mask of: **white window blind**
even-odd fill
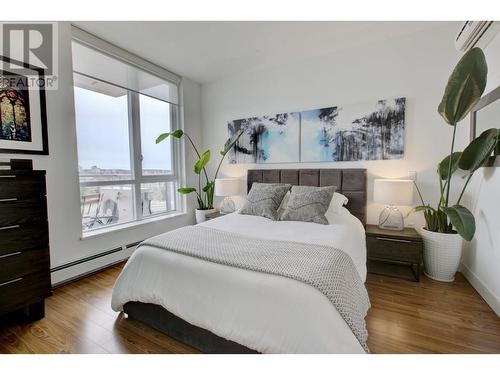
[[[75,73],[94,78],[128,90],[133,91],[173,104],[179,104],[177,84],[158,77],[132,65],[87,46],[74,40],[72,44],[73,58],[73,69]]]

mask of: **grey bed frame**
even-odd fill
[[[247,190],[249,191],[254,182],[275,183],[288,183],[293,185],[324,186],[335,185],[338,191],[349,198],[347,209],[366,226],[367,181],[366,176],[366,169],[249,169],[247,173]],[[193,347],[204,353],[219,354],[249,354],[257,352],[242,345],[218,336],[205,329],[195,326],[176,316],[159,305],[137,302],[129,302],[124,305],[124,311],[129,317],[160,331],[175,339]]]

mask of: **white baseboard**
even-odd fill
[[[136,247],[135,246],[130,248],[107,255],[91,260],[60,270],[51,273],[52,286],[57,288],[57,286],[99,270],[127,259],[132,254]]]
[[[461,272],[469,282],[474,288],[482,297],[498,316],[500,317],[500,299],[477,275],[464,264],[462,262],[461,267]]]

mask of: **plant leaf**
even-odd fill
[[[450,155],[447,156],[439,163],[438,168],[438,173],[441,180],[447,180],[448,178],[449,164],[450,158],[451,156],[451,175],[455,174],[454,173],[458,168],[458,163],[460,158],[462,154],[462,152],[455,152]]]
[[[239,139],[243,133],[243,130],[241,130],[231,138],[230,138],[225,142],[224,149],[219,153],[223,156],[225,156],[231,149],[236,143]]]
[[[189,194],[196,191],[196,189],[191,187],[186,187],[182,188],[178,188],[177,191],[182,194]]]
[[[170,134],[174,137],[177,138],[181,138],[184,134],[183,130],[179,129],[174,131]]]
[[[496,146],[494,152],[495,155],[500,155],[500,129],[497,130],[499,130],[499,134],[498,134]]]
[[[170,136],[171,133],[163,133],[159,135],[156,140],[156,144],[157,144],[161,142],[166,139],[166,138]]]
[[[496,146],[499,133],[498,129],[491,128],[485,131],[478,137],[473,140],[464,150],[458,164],[461,169],[467,170],[471,173],[475,171],[486,163]]]
[[[455,205],[450,207],[443,207],[441,211],[445,212],[454,228],[461,237],[470,242],[474,236],[476,228],[475,225],[475,220],[473,215],[466,207],[459,205]]]
[[[206,192],[214,187],[215,182],[214,181],[211,181],[202,189],[205,193]]]
[[[195,163],[194,168],[194,172],[199,175],[205,166],[206,166],[210,159],[210,154],[211,154],[210,150],[206,150],[200,157],[198,161]]]
[[[438,111],[447,123],[454,126],[468,114],[481,97],[486,86],[487,76],[487,65],[483,51],[479,48],[475,47],[463,55],[450,76],[441,102],[438,107]]]
[[[172,132],[163,133],[158,136],[156,140],[156,144],[160,143],[161,142],[170,136],[172,136],[176,138],[181,138],[183,135],[184,134],[182,130],[179,129]]]
[[[413,208],[407,213],[406,217],[408,217],[412,214],[417,212],[429,210],[431,211],[435,211],[435,209],[429,206],[417,206]]]

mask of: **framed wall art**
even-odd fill
[[[229,164],[291,163],[302,162],[323,162],[403,159],[405,144],[405,125],[406,98],[400,98],[378,100],[341,106],[334,106],[297,112],[289,112],[273,115],[250,117],[227,122],[228,132],[231,137],[243,129],[243,134],[229,155]]]
[[[46,106],[44,70],[40,68],[14,60],[0,55],[0,153],[29,154],[35,154],[48,155],[47,123]]]
[[[266,115],[236,120],[228,122],[228,130],[231,137],[243,129],[243,134],[233,149],[229,154],[229,161],[231,164],[244,163],[255,163],[259,164],[268,163],[276,163],[299,162],[300,122],[300,114],[297,112],[290,112],[271,115]]]
[[[305,111],[301,112],[301,162],[324,162],[370,160],[387,160],[404,158],[405,98],[397,98],[390,100],[380,100],[363,103]]]

